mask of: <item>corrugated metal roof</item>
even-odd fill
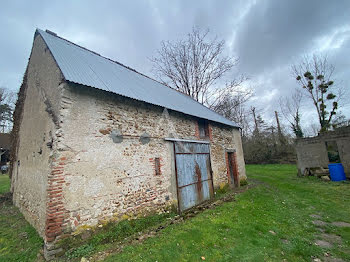
[[[199,103],[190,97],[169,87],[163,85],[158,82],[139,73],[117,62],[111,60],[50,33],[37,29],[37,33],[41,35],[46,43],[63,74],[66,80],[72,82],[112,92],[127,97],[183,113],[201,118],[210,120],[238,128],[238,125]]]

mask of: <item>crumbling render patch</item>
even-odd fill
[[[59,119],[55,112],[54,111],[51,103],[48,98],[45,98],[44,101],[45,106],[46,104],[46,109],[45,109],[47,113],[51,116],[53,122],[58,129],[59,127]]]
[[[16,106],[13,115],[13,128],[11,134],[11,145],[10,160],[11,158],[9,173],[11,179],[12,177],[12,173],[14,169],[15,159],[17,159],[18,150],[19,142],[19,136],[20,126],[22,121],[23,115],[24,102],[26,97],[26,91],[28,86],[27,82],[28,66],[23,77],[23,80],[20,89],[18,93],[18,98],[16,102]]]

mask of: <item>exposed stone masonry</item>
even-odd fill
[[[23,120],[20,124],[18,153],[15,159],[12,178],[14,201],[29,222],[34,226],[45,241],[48,257],[56,252],[54,245],[57,240],[86,226],[94,226],[112,219],[117,220],[126,215],[141,215],[161,210],[177,203],[177,196],[173,142],[165,141],[168,137],[199,140],[198,118],[88,87],[64,82],[52,56],[40,36],[36,38],[28,67],[28,87],[24,94],[26,98],[23,107]],[[240,134],[238,129],[209,121],[208,133],[210,144],[210,155],[214,186],[229,182],[226,159],[226,150],[236,150],[237,171],[241,177],[245,178],[245,169]]]

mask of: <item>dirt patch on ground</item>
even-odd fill
[[[281,241],[285,244],[289,244],[291,242],[289,240],[285,239],[281,239]]]
[[[321,238],[315,241],[315,245],[319,246],[322,248],[328,249],[332,248],[334,244],[338,245],[342,243],[342,239],[339,235],[325,233],[325,229],[321,228],[316,229],[322,233],[317,237]],[[344,262],[344,260],[342,259],[336,258],[332,256],[329,252],[326,252],[322,258],[316,258],[312,261],[319,262]],[[312,223],[318,226],[323,226],[327,225],[327,223],[323,221],[319,220],[314,220],[316,221],[312,221]],[[332,225],[341,226],[346,226],[350,225],[349,223],[343,222],[333,222]],[[312,215],[310,215],[310,217],[317,218],[319,218]]]
[[[344,222],[332,222],[331,224],[338,227],[350,227],[350,223]]]
[[[319,219],[323,218],[319,215],[315,214],[311,214],[310,217],[312,218]]]
[[[342,238],[340,236],[333,234],[331,234],[324,233],[320,235],[321,238],[326,241],[333,243],[340,243],[342,242]]]
[[[327,225],[327,223],[321,220],[316,220],[312,221],[313,224],[317,226],[323,227]]]
[[[317,239],[314,244],[323,248],[328,249],[332,248],[334,244],[341,244],[342,242],[342,238],[339,236],[334,234],[330,234],[324,233],[324,231],[322,228],[323,232],[322,230],[323,233],[318,236],[322,239]],[[314,261],[317,262],[344,262],[344,260],[342,259],[333,257],[330,253],[331,252],[327,252],[323,254],[325,255],[321,259],[319,258],[315,258]]]
[[[326,257],[322,260],[325,262],[345,262],[343,259],[331,257]]]
[[[9,193],[1,194],[0,195],[0,204],[3,203],[8,202],[12,202],[12,193],[8,192]]]
[[[322,260],[319,258],[314,258],[313,261],[316,262],[346,262],[343,259],[335,258],[331,256],[329,256],[331,255],[327,252],[323,258],[322,256]]]
[[[315,243],[316,245],[321,247],[324,248],[331,248],[333,245],[330,243],[324,240],[316,240]]]

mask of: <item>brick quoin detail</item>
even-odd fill
[[[227,174],[228,183],[230,183],[230,176],[229,167],[228,152],[226,152],[225,155],[225,160],[226,164]]]
[[[150,162],[152,166],[154,171],[154,175],[156,176],[160,176],[162,174],[162,170],[161,170],[164,165],[163,160],[163,158],[161,157],[157,157],[153,158],[149,158],[149,162]],[[157,158],[159,161],[159,165],[156,164]]]
[[[240,183],[239,178],[238,163],[237,158],[237,154],[236,152],[232,153],[234,154],[234,160],[233,158],[234,164],[233,162],[234,166],[234,170],[237,175],[238,183],[238,187],[239,185],[239,181]]]
[[[65,182],[64,175],[64,166],[66,161],[66,157],[62,157],[53,161],[51,172],[48,178],[47,200],[46,215],[45,236],[46,242],[54,242],[58,236],[62,235],[63,231],[65,216],[66,211],[63,204],[63,199],[62,186]]]
[[[237,175],[238,181],[239,179],[239,175],[237,158],[237,153],[235,152],[233,152],[233,158],[232,162],[233,160],[232,166],[234,167],[234,171]],[[229,184],[231,181],[230,172],[229,161],[229,157],[228,159],[229,152],[226,152],[225,157],[226,164],[227,170],[227,176]],[[238,182],[238,186],[239,184],[239,180]]]

